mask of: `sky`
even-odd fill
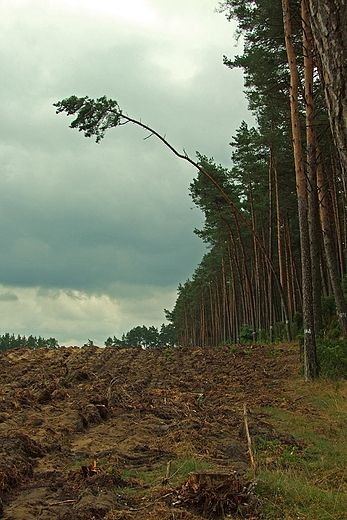
[[[203,225],[203,215],[189,197],[189,185],[196,174],[193,167],[176,157],[159,141],[132,125],[110,130],[100,144],[69,128],[71,121],[65,114],[56,115],[53,103],[71,95],[97,97],[105,96],[117,100],[123,112],[154,128],[180,151],[184,150],[194,159],[197,151],[230,167],[230,140],[243,120],[249,120],[241,70],[229,70],[223,63],[223,55],[230,57],[242,53],[242,45],[234,40],[236,26],[215,10],[219,0],[10,0],[0,0],[0,237],[0,332],[56,338],[60,345],[82,345],[90,340],[101,347],[108,337],[119,337],[137,325],[160,327],[165,321],[164,309],[173,310],[179,285],[191,277],[206,251],[206,247],[193,231]]]

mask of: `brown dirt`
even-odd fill
[[[293,444],[296,440],[284,432],[274,431],[261,409],[270,406],[292,408],[296,406],[291,383],[299,374],[299,358],[297,350],[257,346],[252,348],[239,345],[234,353],[229,347],[195,349],[150,350],[88,347],[63,347],[55,351],[18,349],[0,354],[1,387],[0,392],[0,517],[10,520],[89,520],[96,519],[119,520],[223,518],[224,514],[237,518],[237,509],[244,517],[257,518],[249,484],[250,464],[242,405],[247,404],[249,430],[253,443],[259,436],[268,440],[276,439]],[[210,469],[199,488],[178,481],[185,462],[189,459],[205,463]],[[169,473],[167,481],[165,473],[168,462],[183,461],[175,476]],[[209,488],[206,483],[213,471],[219,483]],[[149,480],[145,483],[142,472],[147,472]],[[133,470],[132,478],[127,477],[129,470]]]

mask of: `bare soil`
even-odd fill
[[[87,520],[98,519],[137,520],[154,519],[161,520],[239,517],[256,518],[256,499],[251,490],[250,475],[251,465],[243,410],[246,404],[249,433],[254,444],[260,438],[295,444],[295,440],[285,432],[278,432],[267,422],[263,407],[283,407],[293,409],[298,405],[291,389],[294,378],[299,378],[299,355],[297,349],[250,346],[187,349],[181,348],[147,350],[89,346],[84,348],[62,347],[57,350],[37,350],[17,349],[0,354],[1,385],[0,390],[0,517],[9,520]],[[209,470],[192,476],[185,482],[178,483],[180,467],[173,476],[170,464],[188,460],[202,461]]]

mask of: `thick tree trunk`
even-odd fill
[[[347,339],[347,304],[342,289],[335,244],[334,238],[335,234],[333,230],[333,226],[331,220],[331,215],[328,207],[329,201],[329,195],[326,190],[322,169],[320,166],[318,169],[319,192],[320,202],[320,211],[325,251],[328,269],[335,300],[335,302],[339,318],[339,321],[344,339]]]
[[[305,56],[304,60],[305,78],[306,122],[307,143],[308,157],[308,175],[311,180],[311,189],[316,192],[316,180],[319,181],[319,190],[320,212],[324,246],[328,269],[332,286],[342,332],[345,339],[347,339],[347,305],[343,293],[339,272],[333,229],[331,222],[329,206],[331,202],[331,198],[327,192],[321,163],[317,164],[318,150],[318,145],[316,128],[314,98],[312,90],[313,78],[313,60],[314,48],[309,16],[306,1],[302,2],[302,13]],[[313,232],[318,235],[318,229]]]
[[[269,247],[269,256],[272,261],[273,257],[273,147],[271,143],[270,147],[269,168]],[[271,344],[274,341],[273,326],[274,319],[273,318],[274,313],[273,310],[273,275],[271,270],[269,270],[268,275],[269,297],[268,295],[269,303],[268,307],[269,319],[269,338]]]
[[[285,40],[289,67],[290,69],[290,102],[292,129],[293,148],[296,179],[300,235],[302,270],[303,307],[304,327],[304,371],[305,381],[314,380],[318,375],[318,365],[316,353],[313,308],[311,262],[310,243],[308,221],[306,179],[304,166],[299,113],[298,95],[299,89],[299,77],[292,40],[291,17],[290,18],[289,0],[282,0]]]
[[[346,225],[346,199],[343,192],[339,188],[337,178],[337,173],[332,164],[332,168],[325,167],[326,180],[328,185],[328,190],[330,195],[334,226],[336,230],[336,237],[338,256],[338,263],[340,278],[342,278],[346,272],[346,262],[344,250],[345,244],[347,244]],[[343,208],[340,216],[339,206]],[[341,200],[339,205],[339,197]]]
[[[332,133],[339,156],[344,182],[344,190],[347,195],[347,17],[346,0],[332,0],[328,2],[320,0],[308,0],[311,25],[322,72],[322,78],[328,109]]]
[[[312,274],[313,307],[315,330],[317,335],[322,329],[321,286],[321,275],[320,268],[322,235],[320,226],[317,187],[317,142],[315,112],[315,105],[313,91],[313,52],[314,48],[312,35],[306,1],[302,0],[302,7],[303,47],[304,59],[304,82],[306,121],[307,174],[308,182],[308,212],[310,243]]]

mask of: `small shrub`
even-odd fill
[[[326,324],[324,332],[324,338],[328,340],[331,339],[339,339],[341,336],[341,330],[339,322],[337,317],[336,316],[332,318],[331,318],[329,323]]]
[[[247,324],[243,324],[241,328],[239,336],[240,338],[240,342],[243,343],[252,342],[253,338],[253,330],[251,326]]]
[[[228,339],[223,341],[218,345],[222,347],[224,346],[228,346],[232,344],[233,342],[229,337]]]
[[[347,378],[347,340],[330,339],[328,340],[321,340],[317,341],[317,354],[321,375],[330,379]]]
[[[262,343],[260,344],[269,343],[270,341],[270,334],[263,329],[259,328],[257,331],[257,343]]]

